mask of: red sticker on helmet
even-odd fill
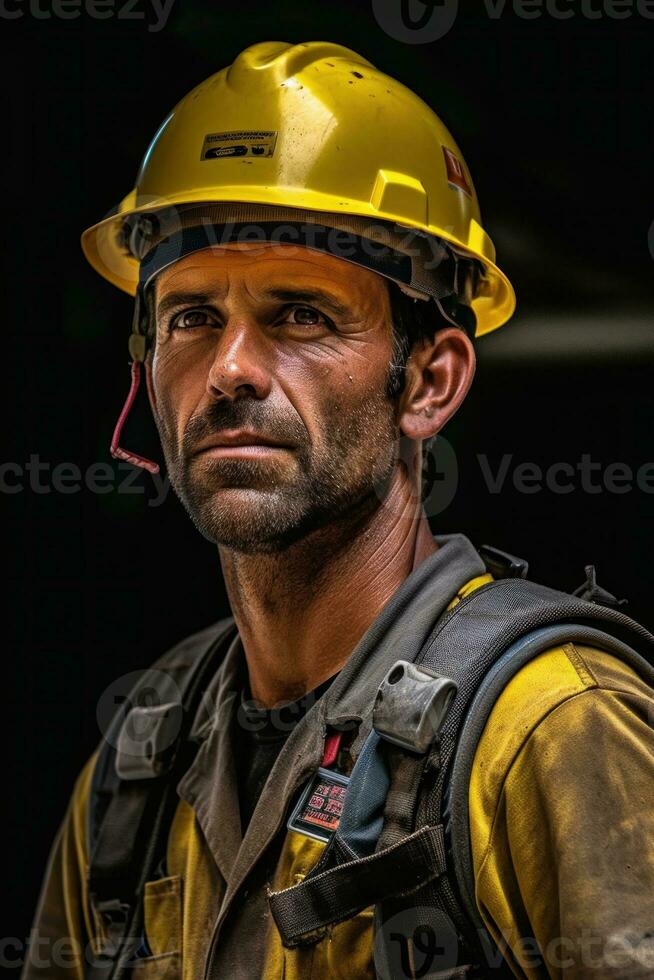
[[[463,165],[456,155],[446,147],[442,147],[445,160],[448,184],[452,187],[460,189],[470,197],[472,197],[472,189],[465,172]]]

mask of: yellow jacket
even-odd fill
[[[630,668],[605,652],[569,643],[542,654],[519,671],[500,696],[487,723],[475,757],[468,795],[477,903],[485,923],[518,977],[635,977],[654,977],[654,808],[652,798],[654,767],[654,693]],[[263,976],[267,980],[361,980],[372,977],[372,908],[333,928],[327,939],[310,948],[284,949],[262,899],[267,884],[278,890],[300,881],[317,862],[324,844],[292,832],[280,834],[261,870],[234,891],[232,879],[239,865],[240,828],[211,823],[211,808],[221,808],[220,789],[229,782],[229,742],[217,754],[200,755],[198,773],[216,788],[200,800],[190,781],[179,783],[180,799],[168,841],[166,877],[145,886],[145,928],[152,955],[140,961],[134,976],[146,980],[201,980],[214,927],[227,898],[231,900],[233,920],[218,974],[228,980]],[[101,923],[93,921],[86,892],[86,809],[94,756],[81,771],[52,852],[35,921],[41,963],[27,964],[23,977],[83,978],[83,950],[101,934]],[[490,578],[477,574],[458,591],[450,606]],[[71,941],[54,953],[62,937]]]

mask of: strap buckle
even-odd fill
[[[112,899],[99,901],[91,896],[91,904],[95,912],[102,922],[103,932],[103,941],[100,956],[114,956],[124,941],[125,935],[129,922],[131,907],[119,899]]]
[[[585,565],[586,581],[579,587],[572,592],[573,596],[578,597],[586,601],[617,609],[628,604],[628,599],[620,599],[601,587],[597,582],[596,577],[596,570],[594,565]]]
[[[386,740],[410,752],[420,754],[425,753],[433,743],[442,725],[451,701],[457,690],[457,684],[450,678],[408,661],[398,660],[379,686],[373,710],[373,728]]]
[[[477,549],[488,571],[495,579],[510,578],[526,578],[529,567],[528,561],[510,554],[492,546],[482,545]]]
[[[170,770],[174,760],[183,717],[183,709],[180,703],[169,702],[160,705],[132,707],[124,719],[118,738],[115,767],[119,778],[125,780],[151,779],[162,775]]]

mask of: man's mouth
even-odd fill
[[[293,447],[267,435],[241,429],[234,429],[215,433],[200,442],[194,452],[194,456],[209,456],[215,458],[230,456],[246,457],[255,456],[259,457],[269,455],[283,451],[290,452]]]

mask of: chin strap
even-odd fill
[[[152,403],[154,403],[152,383],[149,364],[145,361],[147,344],[146,337],[142,330],[141,309],[141,297],[139,288],[135,298],[135,307],[132,331],[129,341],[129,351],[132,359],[130,367],[131,373],[131,382],[129,391],[114,430],[110,446],[110,452],[113,457],[130,463],[144,469],[153,474],[159,473],[160,468],[157,463],[139,454],[124,449],[119,445],[123,428],[136,398],[140,385],[142,369],[145,373],[146,384]]]

